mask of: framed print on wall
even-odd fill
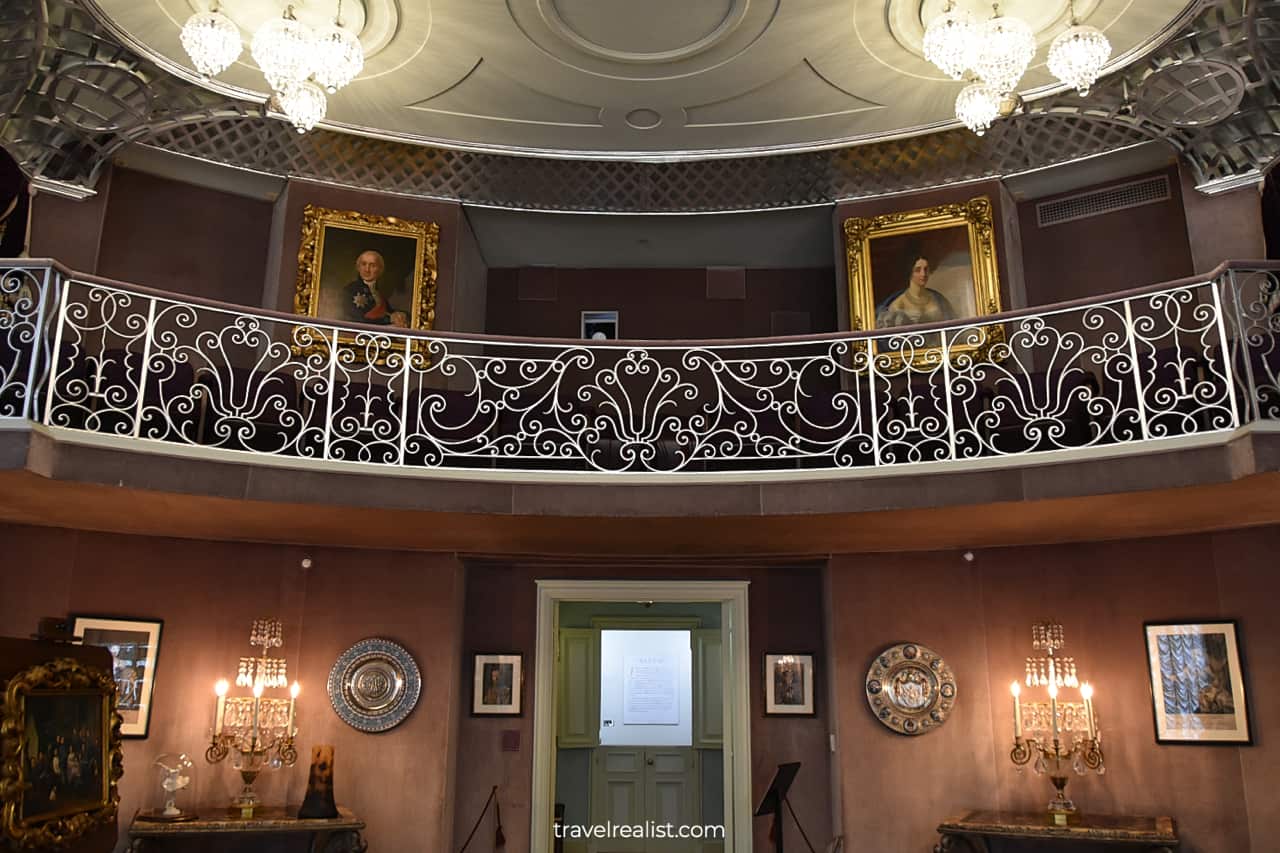
[[[1144,623],[1157,743],[1252,744],[1245,685],[1236,624],[1233,620],[1208,622]]]
[[[843,221],[844,227],[851,331],[884,331],[915,324],[970,320],[1002,311],[991,201],[985,197],[976,197],[967,202]],[[976,326],[948,340],[953,356],[983,350],[1004,337],[1001,326]],[[940,333],[925,334],[908,358],[928,363],[942,342]]]
[[[295,314],[338,323],[364,323],[396,329],[430,330],[434,326],[436,302],[439,226],[433,222],[411,220],[307,205],[304,209],[295,298]]]
[[[0,704],[0,753],[6,759],[0,763],[0,834],[15,842],[14,849],[36,849],[60,846],[114,820],[119,803],[118,781],[123,772],[120,732],[114,703],[115,689],[111,674],[68,658],[58,658],[16,673],[9,681]]]
[[[473,715],[521,716],[522,670],[522,654],[474,654]]]
[[[815,714],[814,699],[814,674],[812,654],[766,654],[764,662],[765,715],[811,715]]]
[[[155,674],[163,624],[162,620],[151,620],[78,615],[73,617],[72,635],[83,640],[84,644],[106,648],[111,652],[113,660],[113,676],[117,686],[117,709],[123,721],[121,733],[126,738],[146,738],[148,733]]]

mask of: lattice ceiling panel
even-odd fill
[[[984,138],[957,129],[822,152],[667,163],[562,160],[492,155],[405,144],[321,130],[301,136],[257,105],[230,100],[173,77],[119,43],[78,0],[8,0],[0,11],[0,140],[31,175],[91,188],[101,168],[123,145],[132,142],[281,176],[296,176],[343,185],[519,209],[624,212],[688,212],[766,209],[818,204],[1010,174],[1082,158],[1153,139],[1165,140],[1182,154],[1203,183],[1267,168],[1280,154],[1280,84],[1276,54],[1280,46],[1280,0],[1250,3],[1230,0],[1209,3],[1182,32],[1147,57],[1100,82],[1087,98],[1064,94],[1036,101],[1023,114],[998,122]],[[1216,75],[1203,96],[1171,94],[1170,83],[1195,78],[1212,59]],[[1240,103],[1225,119],[1209,122],[1229,98]]]

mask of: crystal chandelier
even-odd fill
[[[219,11],[216,2],[209,11],[196,13],[189,18],[180,34],[180,41],[200,74],[207,78],[219,74],[227,68],[239,57],[243,48],[238,28],[232,21]]]
[[[1048,622],[1033,625],[1033,649],[1041,654],[1026,658],[1025,684],[1027,688],[1045,688],[1048,702],[1027,701],[1021,698],[1023,687],[1018,681],[1012,681],[1014,745],[1009,758],[1020,768],[1031,762],[1036,774],[1048,774],[1057,794],[1047,807],[1056,825],[1066,825],[1076,809],[1074,803],[1064,795],[1070,769],[1080,776],[1091,770],[1100,775],[1106,772],[1100,734],[1093,702],[1094,690],[1090,684],[1079,681],[1075,658],[1058,654],[1065,644],[1065,632],[1060,624]],[[1063,689],[1078,690],[1082,701],[1075,703],[1059,697]]]
[[[929,23],[925,30],[923,48],[925,57],[950,78],[969,81],[956,100],[956,117],[980,136],[996,118],[1010,114],[1018,106],[1017,88],[1036,52],[1035,36],[1029,25],[1019,18],[1001,14],[998,2],[992,4],[992,18],[977,24],[967,10],[957,8],[954,0],[948,0],[943,12]],[[1095,27],[1080,24],[1072,0],[1070,4],[1071,27],[1055,38],[1049,50],[1048,68],[1060,81],[1074,88],[1083,96],[1097,79],[1112,50],[1104,34]]]
[[[968,84],[958,95],[955,106],[957,118],[963,122],[969,129],[979,136],[983,135],[1000,114],[1003,97],[995,89],[981,82]]]
[[[1111,52],[1111,45],[1103,33],[1095,27],[1079,24],[1074,14],[1074,5],[1072,4],[1072,26],[1055,38],[1048,53],[1048,66],[1051,72],[1062,81],[1075,88],[1081,96],[1085,96],[1098,77]]]
[[[923,36],[923,48],[925,57],[949,76],[957,80],[963,79],[965,73],[973,64],[974,58],[973,54],[978,41],[977,27],[972,15],[966,10],[955,10],[953,0],[949,0],[943,13],[930,22]]]
[[[365,66],[363,49],[356,35],[342,26],[342,0],[338,0],[337,13],[332,24],[316,32],[296,19],[292,5],[286,6],[281,17],[267,21],[252,35],[250,51],[273,93],[272,102],[300,132],[309,131],[324,117],[327,106],[326,92],[334,94],[353,80]],[[222,72],[238,58],[243,48],[242,36],[233,21],[219,11],[215,0],[209,11],[193,14],[182,27],[180,39],[194,66],[206,78]]]
[[[254,620],[249,643],[262,648],[261,655],[240,658],[235,683],[239,688],[251,688],[251,696],[228,697],[228,681],[220,679],[215,686],[215,709],[210,744],[204,756],[209,763],[219,763],[231,755],[233,768],[239,773],[244,784],[233,804],[240,808],[242,817],[249,818],[260,801],[253,789],[253,783],[262,771],[293,765],[297,761],[295,707],[300,688],[294,681],[288,699],[264,697],[264,690],[282,688],[287,683],[286,660],[268,656],[268,650],[282,646],[282,624],[278,619]]]

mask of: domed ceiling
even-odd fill
[[[330,99],[327,126],[384,137],[479,150],[581,157],[657,159],[810,149],[892,137],[954,124],[954,100],[962,85],[943,76],[922,55],[923,26],[945,8],[943,0],[394,0],[343,0],[343,20],[358,33],[366,53],[366,68],[358,79]],[[1111,69],[1128,63],[1168,36],[1190,9],[1186,0],[1077,0],[1079,18],[1104,30],[1114,46]],[[179,42],[180,26],[207,0],[96,0],[121,36],[178,74],[197,79]],[[1041,47],[1021,86],[1026,97],[1049,92],[1057,83],[1044,65],[1048,45],[1069,23],[1068,0],[1005,0],[1000,11],[1021,17],[1035,29]],[[236,64],[205,86],[238,96],[266,100],[265,83],[246,50]],[[239,24],[246,40],[258,25],[282,12],[285,4],[264,0],[222,0],[220,9]],[[299,19],[319,26],[332,20],[339,0],[302,0],[293,4]],[[990,3],[958,0],[982,17],[990,16]]]

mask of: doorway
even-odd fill
[[[538,582],[538,632],[535,668],[533,805],[530,848],[533,853],[551,853],[557,849],[606,853],[655,853],[665,851],[749,850],[751,844],[746,582],[543,581]],[[598,833],[610,825],[646,826],[644,837],[574,838],[563,830],[586,826]],[[712,827],[723,835],[663,839],[655,828],[668,824],[706,833]],[[565,810],[561,847],[556,848],[555,804],[569,800]]]

